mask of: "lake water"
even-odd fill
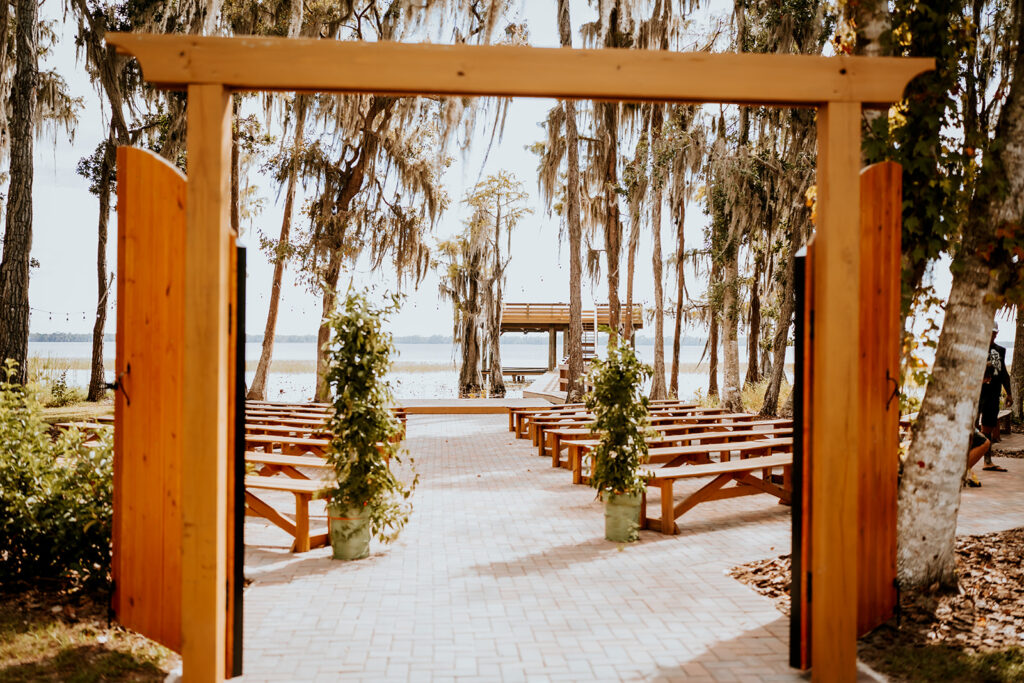
[[[457,368],[455,350],[451,344],[400,344],[394,368],[390,374],[397,398],[457,398]],[[301,401],[311,399],[315,382],[315,342],[303,343],[275,343],[274,360],[290,371],[286,372],[271,372],[268,382],[267,400]],[[707,358],[701,359],[704,346],[681,346],[680,361],[683,371],[679,376],[680,395],[690,397],[698,390],[707,391]],[[502,344],[502,362],[504,366],[537,367],[547,365],[548,344]],[[55,359],[88,359],[91,355],[91,344],[87,342],[29,342],[29,355]],[[69,385],[85,387],[88,383],[89,372],[85,369],[68,370],[67,379]],[[113,381],[114,342],[106,342],[104,349],[108,381]],[[261,354],[261,343],[246,343],[246,360],[253,369]],[[637,353],[645,362],[653,363],[654,345],[637,345]],[[523,385],[508,385],[508,397],[521,397]],[[666,365],[671,364],[671,345],[665,345]],[[787,367],[793,362],[791,347],[787,352]],[[247,385],[254,375],[251,368],[246,377]],[[791,369],[786,378],[792,380]],[[559,345],[559,357],[563,353]],[[745,355],[741,352],[741,364]]]

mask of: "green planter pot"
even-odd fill
[[[346,508],[342,509],[330,503],[327,508],[328,514],[329,535],[333,552],[333,559],[350,560],[363,559],[369,555],[370,533],[369,520],[363,509]]]
[[[642,494],[617,494],[606,492],[603,495],[605,502],[605,536],[607,540],[624,543],[638,540],[640,509],[642,501]]]

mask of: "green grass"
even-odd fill
[[[38,681],[67,681],[77,683],[90,683],[94,681],[162,681],[170,667],[173,654],[161,646],[139,635],[116,626],[109,627],[102,616],[103,610],[96,606],[89,610],[91,616],[80,614],[69,620],[63,612],[51,613],[49,601],[41,605],[17,598],[0,600],[0,683]]]
[[[999,683],[1009,683],[1024,680],[1024,647],[1013,647],[999,651],[972,653],[944,645],[934,645],[916,646],[898,643],[886,649],[874,652],[867,662],[878,671],[898,681],[971,681]]]

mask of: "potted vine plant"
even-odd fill
[[[398,462],[401,449],[398,437],[402,426],[390,410],[394,391],[386,378],[395,350],[392,335],[383,329],[383,322],[399,307],[400,297],[392,295],[390,304],[378,307],[371,303],[365,292],[350,292],[342,303],[327,319],[331,335],[325,345],[327,359],[325,377],[331,391],[333,409],[327,423],[331,439],[326,458],[332,469],[332,481],[319,495],[329,498],[328,509],[329,534],[335,559],[359,559],[368,556],[371,536],[385,543],[393,541],[408,521],[411,511],[410,497],[417,479],[407,486],[389,468],[389,462]]]
[[[654,373],[650,367],[639,360],[628,343],[620,341],[609,346],[607,358],[593,360],[587,380],[594,386],[586,396],[586,406],[596,417],[590,429],[598,435],[599,442],[592,451],[593,465],[590,485],[598,490],[605,503],[605,535],[607,540],[622,542],[636,541],[638,537],[640,509],[645,482],[639,474],[640,465],[647,457],[647,445],[645,439],[649,400],[642,393],[643,382]]]

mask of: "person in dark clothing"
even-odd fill
[[[991,464],[990,445],[990,441],[979,431],[975,429],[972,434],[965,475],[963,479],[965,485],[969,487],[979,487],[982,485],[973,471],[973,467],[984,457],[989,464]]]
[[[987,362],[980,397],[979,406],[981,431],[993,444],[1000,441],[998,418],[1002,391],[1004,387],[1012,404],[1012,391],[1010,377],[1005,364],[1006,349],[995,343],[996,336],[998,332],[998,326],[993,326]],[[984,470],[1005,471],[1005,469],[991,463],[991,457],[988,453],[985,457],[986,464]]]

